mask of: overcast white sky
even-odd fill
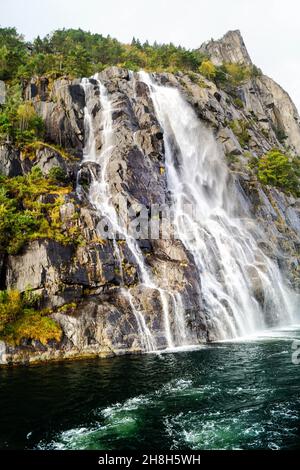
[[[15,26],[28,40],[38,35],[42,36],[58,28],[78,27],[105,35],[109,34],[124,42],[129,42],[134,36],[144,41],[173,42],[189,48],[196,48],[203,42],[211,38],[217,39],[230,29],[240,29],[252,59],[267,74],[279,82],[290,94],[300,110],[300,89],[299,84],[300,56],[300,0],[147,0],[0,0],[1,11],[0,18],[0,26]]]

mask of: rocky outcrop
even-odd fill
[[[199,50],[209,57],[215,65],[221,65],[224,63],[236,63],[244,65],[252,65],[252,62],[246,47],[242,36],[239,30],[230,31],[225,34],[222,39],[216,41],[212,40],[205,43],[201,46]]]
[[[285,140],[285,144],[292,149],[298,156],[300,153],[300,116],[294,104],[286,91],[269,77],[264,75],[256,81],[258,89],[258,94],[260,97],[268,119],[272,124],[272,126],[280,140]]]
[[[237,96],[244,104],[244,108],[248,115],[254,115],[260,127],[266,131],[269,142],[274,143],[274,134],[297,154],[300,155],[300,117],[298,112],[288,93],[273,80],[267,76],[262,74],[252,78],[239,86],[235,91]],[[221,65],[224,63],[235,63],[244,66],[248,66],[252,67],[253,65],[240,32],[239,30],[226,33],[224,37],[219,40],[212,40],[202,45],[200,51],[207,55],[215,65]]]
[[[61,326],[64,334],[60,343],[50,342],[46,347],[34,341],[27,341],[17,347],[5,345],[5,363],[141,352],[143,348],[136,311],[140,312],[151,330],[158,348],[166,347],[165,328],[163,310],[165,301],[173,319],[177,292],[181,295],[191,342],[210,340],[209,319],[201,303],[201,280],[192,258],[180,241],[159,239],[144,233],[138,243],[146,266],[158,287],[142,285],[139,264],[125,240],[104,240],[99,235],[98,224],[102,220],[88,196],[93,177],[102,170],[97,163],[79,161],[83,153],[85,96],[79,80],[62,79],[51,83],[47,78],[34,78],[27,87],[26,97],[32,101],[45,122],[47,145],[38,147],[31,156],[23,155],[8,146],[1,148],[0,171],[8,176],[15,176],[37,165],[45,176],[55,167],[60,168],[72,184],[74,190],[66,196],[59,210],[63,230],[72,226],[80,233],[80,244],[67,245],[48,239],[29,241],[20,253],[0,260],[2,286],[23,292],[29,287],[41,297],[41,307],[51,308],[53,317]],[[300,288],[300,201],[273,188],[262,186],[248,167],[252,156],[260,156],[273,147],[300,153],[300,128],[297,110],[286,93],[268,77],[260,76],[248,80],[236,89],[236,96],[217,88],[215,84],[198,75],[160,73],[155,75],[156,82],[172,87],[177,87],[193,107],[199,118],[213,129],[226,157],[230,170],[234,196],[261,229],[260,246],[264,252],[275,260],[287,274],[294,288]],[[113,202],[117,203],[119,196],[123,196],[136,216],[142,206],[148,208],[153,204],[164,205],[170,198],[166,180],[163,132],[156,118],[148,87],[136,75],[114,66],[101,72],[100,79],[107,89],[113,110],[112,117],[114,144],[107,170],[107,181]],[[212,41],[201,48],[215,63],[232,62],[251,65],[251,61],[239,32],[230,32],[220,41]],[[95,122],[101,122],[97,83],[93,84],[93,118]],[[253,289],[259,299],[260,287],[255,272],[252,272]],[[96,143],[99,149],[103,144],[103,132],[98,132]],[[56,146],[65,147],[68,158]],[[170,293],[162,299],[161,290]],[[123,291],[130,291],[130,299]]]

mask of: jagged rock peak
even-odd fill
[[[201,51],[208,55],[212,61],[216,65],[220,65],[223,63],[237,63],[247,65],[251,65],[252,63],[251,59],[246,47],[242,36],[240,30],[236,30],[232,31],[228,31],[221,39],[217,40],[212,40],[205,43],[200,47],[200,51]]]

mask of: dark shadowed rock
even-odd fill
[[[0,147],[0,174],[11,177],[14,177],[22,174],[22,168],[20,158],[20,154],[18,150],[13,147],[9,144],[2,144]]]

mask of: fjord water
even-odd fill
[[[174,222],[177,234],[189,252],[193,255],[201,281],[201,293],[203,304],[209,318],[211,337],[218,339],[226,339],[244,336],[275,325],[286,325],[295,321],[298,313],[299,297],[288,288],[284,281],[277,265],[263,253],[259,246],[262,235],[241,203],[242,197],[230,180],[222,151],[213,134],[199,119],[191,107],[176,88],[157,85],[148,73],[139,72],[140,79],[148,85],[156,114],[164,132],[165,153],[168,187],[173,197],[174,209]],[[258,289],[260,295],[255,294]]]
[[[0,369],[0,448],[25,449],[66,449],[131,450],[178,449],[300,449],[300,366],[292,364],[292,341],[296,338],[300,341],[300,330],[271,332],[267,337],[246,342],[221,343],[196,350],[172,354],[153,354],[57,364],[51,364],[25,368]]]

